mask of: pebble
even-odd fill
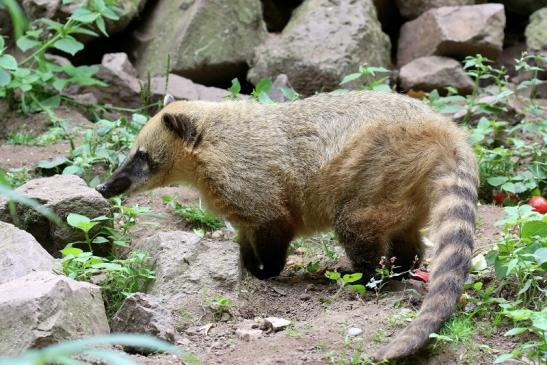
[[[354,337],[362,334],[363,332],[363,330],[359,328],[355,327],[352,327],[347,330],[347,336]]]
[[[275,332],[280,331],[284,329],[291,324],[291,321],[287,320],[283,318],[275,317],[268,317],[264,319],[272,324],[272,328]]]

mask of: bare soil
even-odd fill
[[[260,281],[245,273],[239,297],[229,315],[221,320],[214,320],[209,309],[209,298],[203,298],[201,315],[183,319],[179,327],[179,346],[199,356],[204,364],[350,364],[353,357],[369,355],[396,335],[408,322],[397,317],[402,312],[417,311],[427,289],[425,284],[414,280],[390,282],[378,299],[374,293],[369,293],[362,297],[347,291],[331,304],[325,304],[324,300],[336,292],[337,286],[323,277],[324,267],[315,274],[303,273],[299,269],[306,259],[301,248],[289,256],[287,266],[281,276],[272,280]],[[478,332],[468,342],[451,345],[430,346],[403,364],[491,364],[499,353],[509,351],[516,345],[511,338],[503,337],[504,330],[491,330],[489,323],[477,323]],[[189,188],[165,188],[133,197],[129,202],[152,207],[154,211],[163,213],[166,218],[158,220],[162,226],[155,229],[142,228],[134,233],[145,238],[156,230],[187,229],[184,223],[168,208],[159,202],[163,194],[173,194],[178,191],[183,201],[190,202],[198,195]],[[476,237],[478,250],[483,250],[492,245],[499,236],[499,229],[493,224],[503,217],[503,210],[499,207],[487,205],[479,207],[479,217]],[[263,333],[260,337],[252,339],[241,339],[236,332],[239,328],[249,329],[255,318],[264,318],[271,316],[279,317],[292,321],[287,329],[274,333]],[[146,358],[137,355],[140,364],[183,364],[169,355],[159,355]],[[347,336],[347,329],[355,326],[363,331],[361,335],[354,337]],[[342,255],[331,268],[346,260]],[[488,350],[485,345],[496,351]],[[490,331],[481,331],[482,327]]]

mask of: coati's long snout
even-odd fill
[[[96,189],[103,197],[108,198],[124,193],[137,190],[140,186],[141,187],[150,179],[152,170],[147,152],[138,149],[137,151],[129,154],[121,165],[106,182],[97,186]]]

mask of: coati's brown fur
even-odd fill
[[[344,94],[322,94],[291,103],[264,105],[249,101],[203,102],[175,102],[168,105],[145,125],[125,163],[99,191],[107,196],[127,191],[137,191],[175,183],[187,182],[198,188],[209,208],[224,217],[238,229],[242,256],[246,268],[259,279],[275,276],[283,269],[289,242],[296,236],[334,228],[357,272],[372,273],[382,257],[397,257],[395,264],[407,270],[417,256],[421,258],[423,251],[419,230],[430,222],[432,240],[436,245],[429,291],[419,314],[406,329],[376,355],[379,360],[406,356],[417,351],[453,312],[463,287],[472,252],[478,179],[475,159],[464,132],[451,121],[433,112],[421,102],[401,95],[377,92],[352,92]]]

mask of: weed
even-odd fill
[[[386,76],[376,79],[376,74],[389,74],[390,71],[382,67],[377,67],[365,65],[359,66],[358,72],[349,74],[344,77],[340,83],[341,86],[360,79],[365,82],[360,89],[365,90],[375,90],[379,91],[392,92],[388,82],[389,78],[390,77]]]
[[[241,86],[239,81],[237,78],[233,78],[235,79],[232,79],[230,88],[228,89],[229,93],[229,94],[226,98],[235,100],[239,99],[239,94],[241,90]]]
[[[360,273],[346,274],[342,275],[337,272],[325,271],[325,276],[329,279],[336,282],[338,286],[338,290],[333,295],[329,297],[324,299],[324,302],[330,304],[337,300],[341,293],[346,289],[351,289],[352,291],[362,295],[366,290],[364,285],[360,284],[352,284],[362,279],[362,274]]]
[[[221,295],[217,295],[219,296],[214,297],[210,304],[210,306],[213,311],[214,318],[217,320],[221,319],[224,313],[226,313],[230,314],[230,310],[235,306],[232,300]]]
[[[272,87],[272,82],[271,78],[267,78],[269,79],[263,79],[258,82],[253,90],[251,94],[253,98],[262,104],[273,104],[274,102],[269,96],[268,94]]]
[[[180,203],[173,196],[167,195],[163,195],[163,202],[169,206],[173,209],[184,218],[192,223],[193,227],[212,230],[217,230],[224,227],[224,222],[211,213],[201,208],[201,204],[194,206],[187,206]]]

